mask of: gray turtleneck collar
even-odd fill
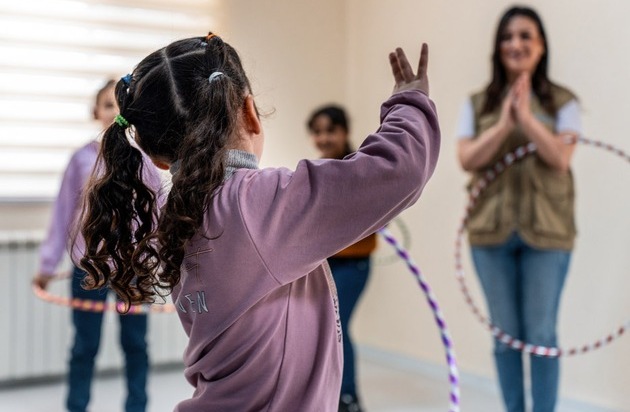
[[[227,159],[225,167],[225,172],[224,181],[228,180],[236,170],[244,168],[249,169],[258,169],[258,159],[254,154],[241,150],[233,149],[228,151],[227,155]],[[169,169],[172,176],[180,169],[180,160],[172,163]]]
[[[258,169],[258,160],[256,156],[252,153],[240,150],[233,149],[228,151],[225,172],[224,181],[228,180],[236,170],[244,168],[249,169]]]

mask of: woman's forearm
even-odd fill
[[[568,145],[560,139],[561,138],[550,131],[539,121],[533,116],[529,116],[520,122],[521,128],[528,139],[536,145],[537,149],[537,153],[540,158],[552,168],[561,172],[565,172],[569,170],[571,157],[574,149],[574,145]]]

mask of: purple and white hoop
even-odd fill
[[[480,195],[496,178],[514,163],[535,152],[537,147],[531,143],[525,146],[520,146],[513,152],[509,153],[486,172],[484,176],[471,189],[466,211],[458,230],[455,245],[455,256],[456,276],[460,284],[460,288],[468,305],[474,314],[491,332],[496,339],[515,350],[544,357],[550,357],[571,356],[588,352],[602,347],[610,343],[624,334],[626,330],[630,328],[630,319],[612,332],[592,343],[566,349],[529,344],[511,336],[492,323],[490,319],[484,316],[474,301],[465,282],[461,251],[466,224],[469,218],[470,214]],[[630,163],[630,155],[612,145],[581,137],[577,138],[571,137],[566,139],[567,144],[581,143],[604,149],[619,156]]]
[[[378,231],[387,242],[391,244],[396,250],[397,254],[404,260],[411,272],[418,282],[426,297],[428,303],[433,313],[440,332],[442,342],[445,349],[447,362],[449,370],[450,398],[449,412],[460,412],[460,399],[459,376],[452,340],[442,313],[440,309],[436,298],[417,265],[413,261],[409,254],[392,235],[387,228],[383,228]]]

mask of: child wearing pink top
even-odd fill
[[[236,51],[212,32],[208,36],[179,40],[149,55],[115,87],[121,113],[105,134],[100,155],[106,174],[92,182],[82,232],[86,241],[86,253],[80,263],[87,273],[87,284],[110,285],[129,303],[150,302],[170,291],[189,341],[184,357],[186,378],[195,389],[192,396],[174,407],[179,412],[222,411],[335,412],[338,407],[342,367],[342,337],[336,292],[326,258],[374,232],[416,201],[435,168],[440,146],[440,134],[435,107],[428,97],[427,63],[429,50],[423,46],[417,75],[413,72],[401,48],[389,55],[395,82],[394,93],[381,107],[381,127],[366,139],[358,151],[343,159],[302,160],[293,171],[285,168],[257,168],[263,149],[264,135],[251,88]],[[158,216],[155,195],[140,181],[140,152],[126,138],[131,137],[158,166],[171,169],[173,186]]]

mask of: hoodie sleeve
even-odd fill
[[[81,199],[83,188],[89,176],[90,168],[85,168],[83,164],[88,162],[93,166],[95,155],[92,155],[84,148],[73,154],[65,170],[58,195],[54,202],[50,225],[45,239],[40,248],[40,263],[39,268],[40,274],[52,276],[66,252],[75,223]]]
[[[300,161],[293,172],[286,169],[265,169],[248,174],[241,183],[239,190],[239,208],[253,242],[271,274],[282,284],[290,282],[310,272],[326,258],[383,227],[397,215],[416,202],[436,167],[440,145],[440,133],[435,106],[426,95],[419,91],[405,91],[394,95],[381,106],[381,125],[375,133],[367,137],[358,151],[341,160],[327,159]]]

